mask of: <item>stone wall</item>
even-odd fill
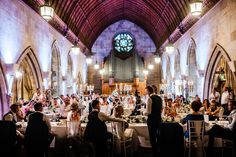
[[[206,73],[207,66],[209,62],[210,57],[214,50],[217,44],[222,46],[229,56],[231,60],[236,60],[236,30],[236,0],[221,0],[216,6],[205,15],[190,29],[174,44],[175,48],[179,50],[180,54],[180,58],[181,74],[183,75],[187,75],[187,63],[188,49],[192,40],[195,42],[196,46],[197,71],[202,71]],[[207,96],[202,94],[207,92],[204,90],[204,81],[206,85],[209,81],[207,79],[206,81],[204,76],[198,77],[198,81],[194,83],[196,84],[198,89],[197,93],[202,98]],[[163,71],[165,71],[165,67],[163,67]],[[171,71],[174,71],[173,66]],[[206,88],[205,88],[205,90],[211,90]],[[175,54],[171,55],[172,58]],[[170,61],[174,62],[174,59]]]
[[[44,77],[48,78],[48,76],[43,75],[50,72],[51,62],[52,46],[56,46],[60,54],[60,63],[61,61],[60,69],[62,76],[66,76],[67,66],[67,60],[68,54],[72,45],[68,40],[59,33],[52,27],[39,15],[20,0],[1,0],[0,3],[0,57],[3,68],[5,75],[9,73],[7,65],[17,63],[17,61],[20,57],[25,49],[30,47],[35,55],[40,66],[40,71]],[[71,54],[72,58],[73,66],[73,74],[75,78],[79,71],[82,75],[84,83],[86,80],[86,71],[85,56],[81,53],[77,56]],[[41,83],[40,88],[43,82],[39,82]]]

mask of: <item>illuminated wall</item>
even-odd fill
[[[236,1],[223,0],[219,2],[216,6],[205,15],[189,30],[173,45],[179,50],[180,54],[180,61],[181,75],[187,75],[187,62],[188,50],[190,43],[192,39],[196,42],[196,50],[197,70],[206,71],[210,56],[217,44],[217,43],[221,45],[225,50],[228,54],[232,60],[236,60],[236,8]],[[195,84],[197,87],[197,93],[202,99],[203,97],[204,76],[198,76],[198,80]],[[165,75],[165,64],[163,64],[163,71]],[[175,60],[171,60],[172,63]],[[173,65],[172,70],[173,72]]]
[[[0,3],[0,58],[2,62],[5,73],[6,74],[8,73],[7,64],[12,64],[16,63],[21,54],[26,48],[30,46],[35,54],[39,63],[41,70],[42,74],[49,72],[51,68],[51,63],[52,47],[54,44],[58,48],[60,55],[60,63],[61,61],[60,70],[62,76],[66,76],[67,66],[67,57],[69,52],[72,45],[69,41],[48,24],[48,22],[46,21],[34,11],[21,1],[17,0],[1,0]],[[72,54],[73,70],[73,74],[75,78],[79,71],[82,75],[82,77],[86,78],[86,72],[83,72],[86,70],[85,57],[81,52],[78,56]],[[50,76],[43,76],[47,78]],[[62,89],[59,90],[62,91]]]

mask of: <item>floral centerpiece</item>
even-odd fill
[[[88,117],[86,116],[81,116],[81,121],[80,119],[81,123],[88,123]]]
[[[146,123],[147,121],[147,117],[146,116],[138,115],[136,116],[132,116],[124,117],[125,120],[129,123]]]

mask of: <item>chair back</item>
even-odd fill
[[[121,139],[124,137],[125,129],[126,131],[125,124],[124,122],[111,122],[111,127],[112,133],[116,138]]]
[[[144,148],[152,148],[151,144],[150,144],[149,140],[146,140],[145,137],[139,136],[138,135],[138,139],[141,147]]]
[[[66,132],[67,136],[71,136],[69,137],[73,136],[71,137],[77,136],[81,136],[81,131],[80,133],[81,127],[81,123],[78,121],[66,121]]]
[[[191,141],[201,140],[202,142],[204,134],[205,122],[202,120],[189,120],[188,123],[189,139]]]
[[[18,155],[17,153],[17,149],[16,145],[17,141],[16,134],[16,125],[11,121],[0,121],[0,148],[2,156],[7,155],[9,157],[14,157]]]

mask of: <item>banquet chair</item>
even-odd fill
[[[120,137],[120,136],[116,127],[115,123],[113,122],[111,122],[111,128],[113,136],[113,147],[112,151],[114,152],[114,145],[115,147],[117,142],[118,143],[121,149],[124,153],[124,157],[127,157],[127,149],[131,149],[130,150],[132,156],[133,151],[132,153],[132,147],[133,137],[132,139],[133,133],[133,129],[126,129],[124,123],[122,125],[122,133],[124,133],[124,137]]]
[[[83,136],[82,135],[82,131],[81,124],[79,121],[66,121],[66,132],[67,138],[72,137],[76,137],[74,136],[79,137]]]
[[[16,130],[16,126],[13,122],[9,121],[0,121],[0,143],[1,153],[3,154],[7,154],[7,156],[12,157],[16,156],[17,154],[17,149],[16,145],[17,143]]]
[[[224,150],[225,148],[229,148],[232,149],[232,155],[234,153],[233,150],[234,152],[233,147],[233,140],[225,139],[222,138],[222,157],[224,157]]]
[[[150,141],[145,139],[145,137],[139,136],[138,137],[139,143],[141,148],[147,149],[151,149],[152,147]]]
[[[188,127],[189,137],[186,141],[185,139],[186,145],[188,148],[189,146],[188,157],[191,157],[191,148],[194,146],[196,146],[198,149],[199,147],[203,156],[204,157],[206,157],[206,154],[205,153],[203,139],[204,141],[204,136],[205,122],[201,120],[189,120],[188,123]]]
[[[94,145],[90,142],[84,140],[82,136],[83,136],[83,132],[82,130],[81,123],[78,121],[66,121],[66,156],[69,157],[95,157],[95,150]]]

